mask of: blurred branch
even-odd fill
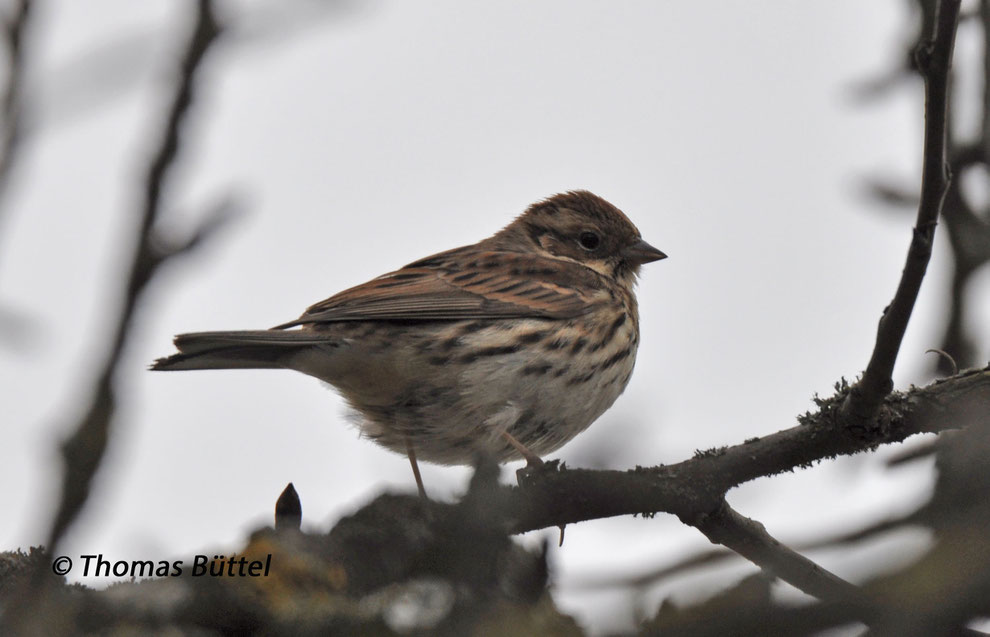
[[[887,459],[886,463],[888,467],[894,467],[910,463],[933,456],[947,439],[952,436],[954,432],[944,432],[936,438],[925,440],[915,446],[901,450]]]
[[[40,551],[0,553],[0,632],[4,635],[294,635],[373,636],[424,635],[544,635],[563,637],[584,635],[574,620],[557,610],[548,592],[547,544],[536,550],[523,549],[492,521],[487,492],[497,484],[497,468],[493,462],[489,469],[478,467],[467,494],[455,505],[406,495],[384,494],[339,521],[327,532],[306,533],[298,528],[302,515],[302,505],[291,483],[276,502],[275,525],[256,529],[245,545],[222,551],[227,556],[237,555],[242,565],[219,577],[212,572],[214,566],[224,567],[223,557],[212,563],[210,575],[196,576],[191,561],[163,562],[173,575],[151,579],[136,577],[103,590],[93,590],[48,576],[54,582],[44,600],[47,606],[17,631],[11,629],[6,611],[16,603],[4,594],[30,576],[31,570],[51,567],[50,557]],[[263,576],[243,575],[243,561],[257,564]]]
[[[736,553],[723,547],[719,547],[701,551],[667,565],[658,567],[637,575],[591,576],[578,581],[571,582],[568,588],[583,589],[602,589],[623,587],[641,589],[653,586],[682,573],[694,571],[709,566],[716,565],[741,557]]]
[[[10,14],[3,17],[1,38],[7,58],[7,73],[6,82],[0,95],[0,114],[2,121],[0,128],[0,201],[6,191],[23,130],[23,122],[22,118],[24,85],[24,39],[32,9],[32,0],[15,0]]]
[[[856,623],[855,609],[850,604],[830,602],[796,605],[777,602],[771,592],[769,582],[758,574],[745,578],[734,586],[704,601],[684,607],[680,607],[668,601],[663,604],[654,618],[643,624],[640,635],[656,635],[664,637],[722,637],[726,635],[772,635],[777,636],[818,634],[828,629]]]
[[[798,605],[774,600],[767,583],[761,580],[759,574],[745,578],[733,587],[703,602],[682,608],[665,601],[655,618],[645,623],[639,634],[667,637],[722,637],[726,635],[774,635],[778,636],[832,634],[828,629],[847,628],[836,634],[863,634],[853,628],[862,603],[836,602],[824,602]],[[899,637],[963,636],[986,637],[986,633],[948,622],[911,625],[897,617],[898,610],[905,610],[903,605],[886,616],[882,628],[869,631],[867,635],[895,635]],[[875,592],[871,588],[863,597],[875,597]],[[911,599],[924,603],[921,594]],[[901,615],[914,618],[915,614],[908,612]]]
[[[5,51],[7,65],[5,83],[0,90],[0,228],[4,220],[4,199],[23,136],[23,106],[25,55],[25,36],[33,9],[32,0],[14,0],[11,4],[9,13],[0,18],[0,40]],[[0,336],[5,346],[23,347],[30,339],[34,322],[11,308],[0,306]]]
[[[898,209],[910,206],[917,206],[919,202],[917,193],[911,191],[909,187],[884,178],[874,177],[864,181],[863,190],[866,195],[875,201]]]
[[[951,436],[942,438],[937,453],[938,477],[930,501],[924,506],[926,522],[934,531],[934,545],[920,559],[898,572],[877,578],[863,586],[879,603],[897,609],[886,618],[887,634],[924,636],[952,634],[975,617],[990,616],[990,544],[986,537],[986,530],[990,525],[990,474],[986,470],[986,459],[990,453],[990,429],[987,409],[975,409],[960,415],[959,424],[965,426]]]
[[[228,193],[200,214],[198,224],[193,230],[181,233],[169,231],[159,224],[151,238],[151,250],[162,261],[191,253],[209,241],[218,233],[230,225],[240,214],[243,208],[241,204],[233,194]]]
[[[930,39],[916,50],[917,66],[925,81],[925,135],[921,195],[916,222],[905,266],[894,298],[881,317],[874,349],[863,377],[849,392],[842,407],[842,416],[866,423],[872,419],[883,399],[892,389],[893,368],[930,259],[935,230],[950,181],[947,160],[947,129],[950,69],[961,0],[939,0]]]
[[[902,81],[911,77],[911,64],[909,61],[901,65],[886,71],[874,77],[867,78],[856,82],[848,89],[851,100],[857,103],[866,103],[877,99],[889,93]]]
[[[929,37],[934,32],[937,15],[938,0],[909,0],[908,4],[913,5],[919,16],[917,29],[908,42],[898,65],[875,76],[854,83],[850,88],[850,94],[853,100],[863,103],[875,100],[885,96],[902,81],[911,79],[918,70],[917,60],[915,52]],[[958,25],[979,18],[978,12],[971,9],[959,11]]]
[[[158,228],[165,184],[178,154],[181,129],[192,104],[194,86],[206,55],[221,31],[215,19],[211,0],[198,0],[195,26],[182,60],[176,85],[159,143],[150,161],[133,256],[126,272],[126,285],[123,303],[113,320],[112,335],[102,365],[94,375],[97,380],[85,412],[61,448],[64,465],[62,487],[46,545],[50,555],[56,554],[61,540],[88,500],[90,488],[108,446],[117,404],[115,379],[139,303],[145,290],[160,266],[173,257],[184,253],[199,244],[219,226],[218,219],[228,216],[223,205],[210,216],[205,224],[183,241],[168,240]],[[57,581],[52,578],[47,562],[39,562],[31,578],[19,590],[4,624],[18,634],[43,634],[53,605],[57,606]]]
[[[580,589],[629,588],[643,589],[657,585],[677,575],[724,563],[742,557],[738,552],[721,547],[698,552],[671,564],[665,565],[634,576],[616,576],[605,578],[590,578],[573,586]],[[926,523],[929,507],[924,506],[907,514],[880,520],[855,530],[832,534],[804,542],[794,542],[795,550],[804,552],[825,549],[832,549],[869,540],[879,535],[902,529],[906,527]]]
[[[33,86],[38,86],[42,94],[28,96],[44,110],[34,119],[42,127],[65,124],[98,112],[142,84],[144,74],[157,55],[156,44],[160,30],[155,24],[118,34],[109,34],[95,45],[76,53]],[[256,50],[266,46],[281,45],[298,40],[310,31],[358,18],[380,3],[367,0],[262,0],[257,2],[228,4],[224,6],[224,47],[242,47]]]
[[[179,76],[159,145],[149,166],[138,234],[128,274],[123,304],[115,319],[111,341],[86,412],[71,435],[63,444],[62,451],[65,467],[61,496],[47,543],[49,550],[54,550],[66,530],[75,519],[87,500],[90,485],[106,449],[116,405],[114,378],[141,295],[159,267],[168,259],[195,244],[216,225],[207,224],[183,245],[169,247],[157,237],[156,225],[161,208],[164,185],[178,153],[181,128],[192,102],[194,85],[205,55],[220,33],[210,0],[199,0],[195,27],[181,64]]]
[[[760,523],[740,515],[723,500],[720,507],[706,515],[698,516],[694,525],[713,542],[727,547],[769,572],[806,593],[825,601],[843,601],[851,603],[859,598],[857,587],[821,567],[773,538]]]

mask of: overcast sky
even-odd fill
[[[677,462],[700,448],[730,444],[788,427],[841,377],[852,378],[865,367],[881,310],[893,294],[910,236],[911,214],[877,208],[861,194],[862,180],[876,173],[914,183],[920,166],[921,92],[917,82],[900,83],[886,98],[863,106],[851,99],[851,87],[899,65],[912,22],[905,2],[820,1],[814,2],[353,2],[258,2],[221,3],[231,30],[211,55],[183,141],[182,166],[171,183],[163,222],[183,231],[221,198],[232,194],[245,214],[209,246],[164,270],[146,297],[118,379],[122,401],[116,432],[89,506],[66,540],[67,555],[101,552],[115,559],[174,559],[241,543],[252,528],[269,523],[278,493],[292,480],[302,499],[306,527],[323,530],[385,489],[415,491],[407,460],[357,437],[336,394],[313,379],[285,371],[238,371],[156,374],[145,371],[149,361],[172,351],[171,335],[185,331],[268,327],[293,318],[315,301],[428,254],[479,240],[497,230],[535,200],[567,189],[588,188],[620,207],[670,259],[646,266],[639,287],[643,337],[633,381],[615,406],[585,433],[554,455],[571,465],[619,468]],[[192,2],[56,1],[41,5],[31,35],[31,129],[0,224],[0,304],[29,327],[0,343],[2,415],[0,548],[29,547],[44,537],[58,470],[54,450],[93,384],[130,248],[143,174],[189,24]],[[728,495],[733,505],[783,539],[807,538],[907,509],[925,498],[933,477],[929,467],[883,470],[887,450],[744,486]],[[635,573],[706,547],[708,540],[670,517],[605,520],[568,527],[566,544],[551,554],[558,603],[598,630],[633,620],[621,591],[577,591],[572,583],[602,573]],[[926,349],[938,345],[948,254],[941,239],[898,365],[896,383],[926,382]],[[466,469],[423,466],[424,481],[434,497],[451,498],[465,489]],[[752,567],[740,566],[654,590],[651,600],[712,589]],[[864,552],[814,555],[842,576],[857,579]],[[925,539],[906,537],[895,548],[902,560]],[[987,292],[973,324],[990,324]],[[895,557],[890,543],[871,547],[868,554]]]

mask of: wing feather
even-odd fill
[[[577,263],[521,253],[485,252],[463,248],[430,257],[337,294],[308,308],[299,319],[276,327],[282,329],[299,325],[328,322],[374,320],[449,320],[515,318],[571,318],[581,315],[607,298],[606,286],[598,273]]]

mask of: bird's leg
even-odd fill
[[[423,499],[428,499],[418,465],[414,449],[411,442],[406,438],[406,448],[408,459],[409,459],[417,486],[419,494]]]
[[[552,460],[546,463],[528,448],[507,432],[503,431],[500,435],[527,460],[527,465],[516,472],[517,482],[520,486],[525,486],[532,483],[541,476],[546,474],[555,472],[559,470],[559,460]]]
[[[538,468],[543,466],[544,462],[524,445],[506,431],[503,431],[501,435],[506,441],[520,453],[527,462],[527,468]]]

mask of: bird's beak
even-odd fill
[[[651,245],[644,240],[640,240],[622,250],[622,256],[627,260],[639,265],[660,260],[667,258],[666,254]]]

